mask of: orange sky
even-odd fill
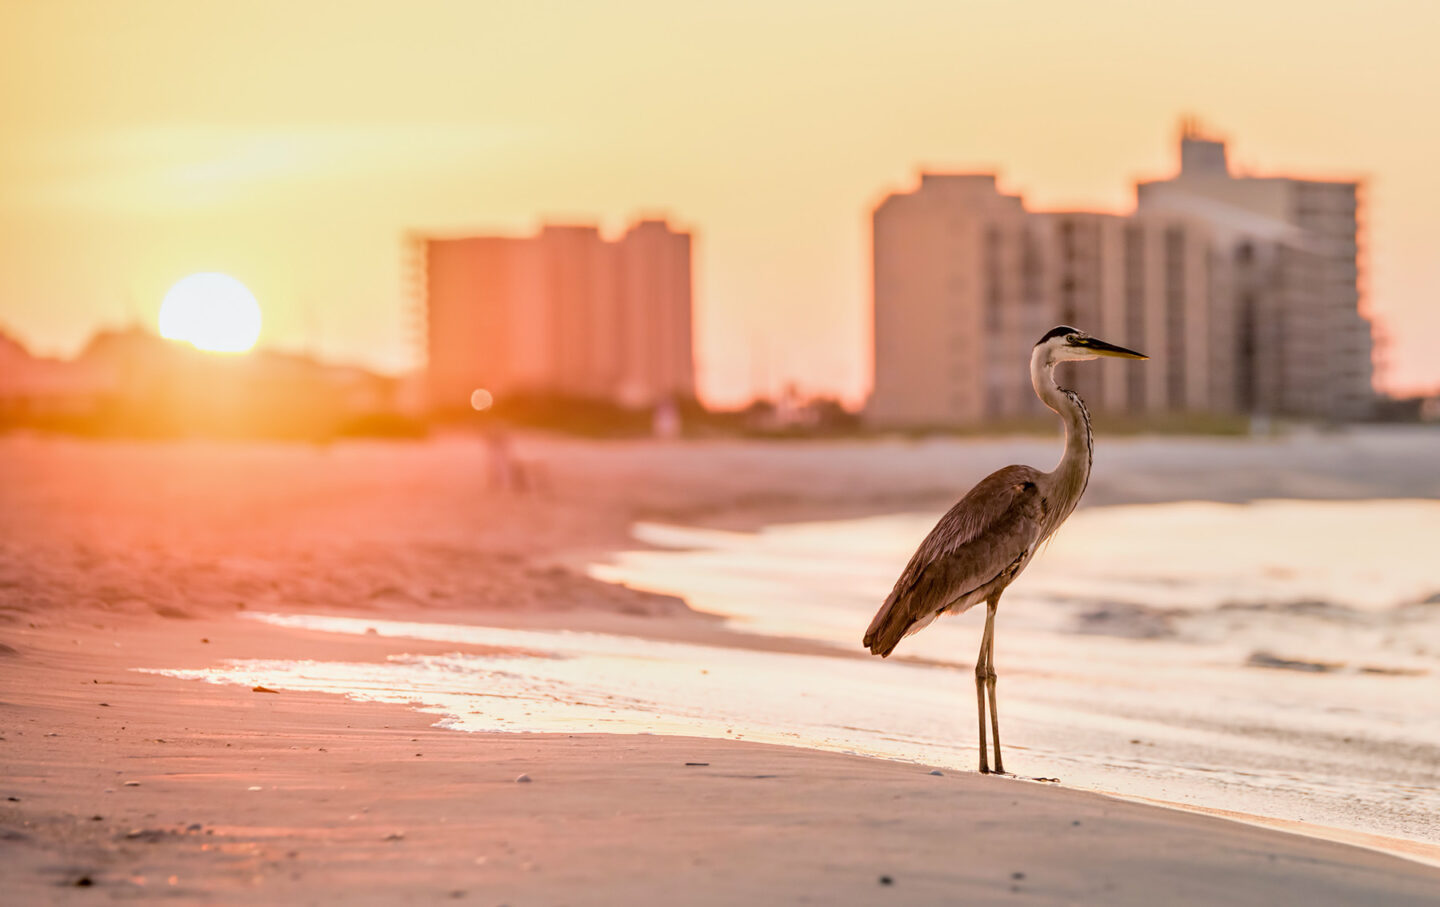
[[[399,235],[406,229],[525,230],[547,216],[619,226],[633,213],[666,212],[696,232],[697,358],[703,395],[724,404],[790,379],[860,401],[869,385],[868,209],[887,192],[910,187],[918,167],[999,169],[1003,185],[1038,206],[1130,207],[1133,178],[1170,172],[1177,116],[1192,111],[1232,138],[1232,161],[1255,170],[1368,178],[1371,304],[1394,341],[1387,384],[1403,388],[1440,385],[1440,360],[1431,351],[1440,328],[1440,121],[1440,3],[1213,2],[1183,5],[1111,0],[964,3],[746,2],[267,2],[13,0],[0,6],[0,323],[42,353],[72,353],[96,326],[138,318],[152,327],[165,289],[190,271],[228,271],[253,289],[267,316],[261,343],[401,369],[417,364],[418,344],[405,312]]]

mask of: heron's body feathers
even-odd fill
[[[986,477],[945,514],[921,544],[867,630],[863,642],[874,654],[889,655],[901,638],[924,627],[942,613],[959,613],[984,600],[993,588],[1003,588],[1023,569],[1046,533],[1046,503],[1041,491],[1048,477],[1029,466],[1008,466]]]

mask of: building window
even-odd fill
[[[1022,259],[1022,274],[1024,298],[1028,305],[1037,305],[1043,303],[1043,270],[1041,254],[1038,241],[1033,233],[1026,232],[1024,236]]]
[[[1186,376],[1185,371],[1185,236],[1182,228],[1170,227],[1165,230],[1166,276],[1165,300],[1166,318],[1166,390],[1168,407],[1173,410],[1184,409]]]
[[[986,231],[986,242],[984,266],[986,275],[985,326],[988,332],[998,332],[1001,325],[1004,293],[1002,260],[1003,252],[1003,239],[999,228],[991,227]]]
[[[1077,256],[1075,225],[1071,222],[1067,221],[1061,224],[1060,235],[1063,258],[1068,262],[1073,262]]]
[[[1131,224],[1125,227],[1125,336],[1123,342],[1132,347],[1143,349],[1145,332],[1144,257],[1144,233],[1138,225]],[[1144,401],[1145,374],[1142,369],[1131,368],[1126,370],[1127,403],[1131,407],[1141,407]]]

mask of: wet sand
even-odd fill
[[[1271,500],[1243,505],[1193,502],[1083,508],[1072,517],[1001,603],[996,640],[1009,767],[1061,777],[1067,786],[1286,820],[1389,839],[1440,862],[1440,717],[1434,707],[1440,668],[1440,564],[1432,555],[1440,530],[1440,502],[1407,500],[1321,501]],[[606,694],[649,705],[649,714],[703,731],[722,717],[770,740],[972,769],[976,742],[964,718],[984,616],[972,613],[940,621],[905,641],[892,658],[729,657],[712,649],[638,649],[619,636],[586,645],[557,633],[528,640],[493,631],[469,639],[499,643],[509,638],[568,659],[451,659],[441,674],[429,658],[395,662],[390,670],[467,724],[475,720],[454,670],[512,689],[516,674],[589,708],[608,725]],[[855,653],[855,629],[867,623],[916,545],[939,516],[933,513],[781,525],[744,533],[641,524],[636,534],[655,547],[616,554],[594,570],[609,579],[684,598],[693,607],[727,616],[727,628],[828,642],[837,655]],[[343,665],[312,665],[303,672],[257,665],[236,674],[276,685],[313,679],[350,690]],[[462,637],[458,628],[427,624],[408,632],[420,638]],[[347,632],[346,622],[320,619],[303,625]],[[633,706],[620,713],[642,723],[648,714]],[[776,694],[757,701],[746,692],[754,687]],[[351,621],[348,632],[364,632],[369,623]],[[694,677],[696,664],[710,668],[710,677]]]
[[[1368,850],[1031,782],[783,747],[679,737],[454,733],[406,706],[358,703],[332,696],[205,685],[136,672],[137,668],[207,668],[224,659],[319,657],[377,661],[392,650],[383,638],[339,638],[233,619],[238,606],[333,611],[422,620],[487,610],[506,625],[642,626],[676,638],[726,639],[725,631],[662,596],[627,595],[565,568],[576,551],[620,544],[630,519],[667,513],[750,519],[762,512],[816,515],[780,492],[790,476],[815,472],[816,450],[662,449],[612,447],[542,446],[558,479],[553,500],[525,503],[486,497],[464,465],[471,448],[346,450],[114,448],[21,440],[0,443],[0,644],[0,778],[0,869],[9,903],[65,903],[102,897],[233,903],[388,903],[454,898],[479,903],[834,903],[994,901],[1033,903],[1430,903],[1440,886],[1440,870]],[[966,481],[966,463],[1009,462],[1011,451],[985,447],[911,452],[910,467],[874,472],[874,452],[845,449],[816,480],[816,501],[839,508],[897,510]],[[1380,477],[1422,473],[1432,449],[1410,443],[1348,450],[1331,469],[1312,463],[1316,496],[1384,491]],[[1130,471],[1137,488],[1168,486],[1164,471]],[[410,641],[406,652],[464,651],[464,646]],[[1050,445],[1021,442],[1016,460]],[[941,466],[940,453],[959,454],[960,465]]]
[[[873,903],[882,896],[909,903],[1011,899],[1024,903],[1428,903],[1440,884],[1440,870],[1357,848],[1021,780],[952,772],[932,776],[926,767],[773,746],[679,737],[612,735],[462,734],[432,727],[433,718],[399,706],[354,703],[337,697],[203,685],[134,673],[133,666],[207,665],[219,658],[300,657],[320,647],[351,660],[381,657],[383,640],[337,642],[327,637],[221,618],[148,626],[129,619],[100,632],[63,629],[10,633],[20,652],[6,663],[9,678],[23,663],[27,683],[7,682],[4,763],[8,800],[0,810],[7,836],[0,858],[9,903],[79,902],[99,895],[236,903],[388,903],[463,898],[479,903]]]

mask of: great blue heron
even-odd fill
[[[1062,325],[1047,332],[1033,348],[1030,365],[1032,385],[1043,403],[1064,419],[1066,434],[1065,452],[1056,468],[1048,473],[1023,465],[1006,466],[983,479],[942,517],[918,548],[866,632],[863,642],[875,655],[888,656],[902,638],[921,629],[943,613],[961,613],[984,600],[988,609],[975,672],[979,726],[979,772],[988,773],[986,745],[986,692],[995,752],[995,772],[1004,774],[996,709],[996,674],[993,662],[994,619],[1001,594],[1029,563],[1040,544],[1053,534],[1075,508],[1088,484],[1093,448],[1089,414],[1078,394],[1057,384],[1053,368],[1060,362],[1092,359],[1103,356],[1146,360],[1146,355],[1093,338],[1072,327]]]

